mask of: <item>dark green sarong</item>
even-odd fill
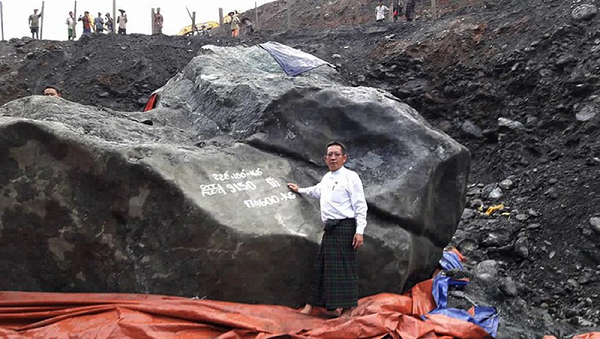
[[[356,219],[345,219],[344,220],[328,221],[325,227],[325,231],[315,263],[308,301],[311,306],[323,307],[330,310],[338,308],[350,308],[357,305],[358,295],[358,270],[355,251],[352,245],[352,241],[356,231]]]

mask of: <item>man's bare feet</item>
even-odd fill
[[[312,306],[308,304],[306,304],[302,310],[301,309],[300,313],[310,315],[312,312]]]

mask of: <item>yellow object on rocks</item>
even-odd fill
[[[496,205],[489,207],[485,213],[488,215],[490,215],[497,211],[504,209],[504,205],[503,204],[500,204]]]

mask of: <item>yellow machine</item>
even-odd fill
[[[209,22],[199,23],[196,24],[196,28],[197,32],[205,32],[219,27],[219,23],[214,21],[207,21]],[[184,36],[193,35],[194,31],[193,33],[192,25],[191,24],[184,27],[184,28],[179,31],[177,35]]]

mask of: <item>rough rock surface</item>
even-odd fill
[[[432,129],[413,109],[385,92],[370,88],[353,88],[334,81],[337,72],[325,67],[292,79],[284,75],[275,61],[257,63],[262,48],[226,48],[208,47],[162,90],[160,103],[170,103],[148,114],[94,109],[55,98],[30,97],[12,102],[0,108],[2,136],[0,147],[8,163],[3,173],[2,206],[2,228],[18,238],[2,237],[14,245],[39,248],[40,262],[21,258],[4,263],[10,270],[19,272],[4,288],[17,288],[20,280],[27,281],[28,289],[82,291],[145,292],[167,294],[202,295],[213,299],[299,305],[305,297],[313,259],[322,232],[317,203],[301,199],[286,189],[285,182],[294,181],[305,187],[316,183],[324,172],[321,158],[328,140],[343,140],[352,152],[348,166],[361,174],[370,208],[367,244],[359,253],[361,295],[399,291],[431,275],[443,247],[450,241],[462,212],[469,166],[469,152],[444,134]],[[232,53],[240,55],[240,65],[227,61]],[[237,68],[245,68],[245,76],[228,76]]]

